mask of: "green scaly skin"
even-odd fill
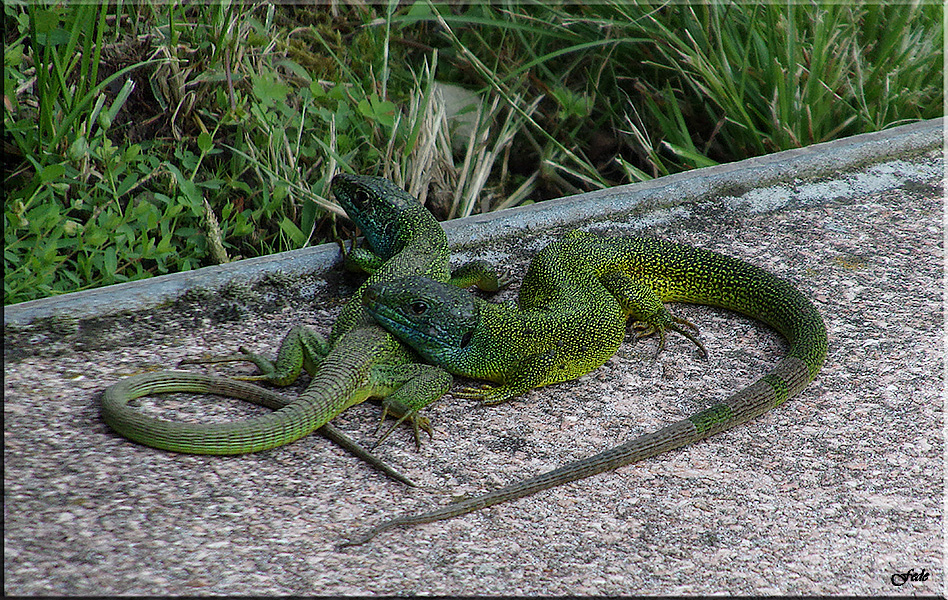
[[[220,395],[243,400],[275,410],[280,409],[292,403],[293,399],[253,384],[225,378],[184,371],[166,371],[149,374],[129,377],[115,384],[111,393],[118,397],[137,398],[147,395],[172,392],[185,392]],[[325,437],[392,478],[409,486],[415,485],[412,481],[364,449],[340,430],[329,423],[316,430]],[[220,425],[204,425],[210,429]]]
[[[495,388],[466,389],[462,395],[500,402],[532,388],[575,378],[598,367],[614,353],[622,341],[626,319],[632,319],[641,336],[656,332],[664,339],[665,329],[678,330],[700,343],[675,323],[691,325],[671,315],[664,302],[683,302],[708,305],[734,310],[769,324],[790,341],[789,352],[774,369],[746,388],[696,414],[601,453],[520,482],[422,514],[389,520],[343,545],[358,545],[391,528],[450,518],[623,466],[700,440],[753,419],[779,405],[805,388],[821,368],[827,351],[826,330],[821,316],[809,300],[788,282],[743,261],[691,246],[652,239],[611,238],[575,231],[541,251],[531,263],[520,292],[517,308],[492,304],[418,277],[372,285],[363,296],[372,316],[429,360],[458,375],[486,379],[501,384]]]
[[[231,395],[258,403],[270,392],[246,382],[238,395],[225,379],[183,372],[149,373],[130,377],[104,390],[101,409],[106,424],[125,437],[149,446],[177,452],[222,455],[262,451],[288,444],[326,425],[329,420],[347,408],[371,397],[384,398],[385,411],[411,420],[416,428],[428,424],[417,412],[443,395],[450,387],[451,375],[437,367],[414,363],[412,352],[367,316],[361,301],[363,292],[370,284],[418,273],[439,281],[449,281],[447,240],[442,228],[430,213],[411,196],[383,178],[339,175],[332,182],[332,191],[351,219],[360,227],[375,255],[374,272],[352,297],[334,324],[329,344],[312,333],[293,330],[282,347],[276,367],[263,376],[285,384],[293,381],[303,365],[314,372],[313,381],[299,397],[266,415],[242,421],[217,424],[178,423],[148,416],[127,405],[130,401],[150,394],[180,391]],[[466,281],[477,281],[487,288],[503,285],[488,273],[482,279],[468,272]]]

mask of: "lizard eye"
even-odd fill
[[[466,331],[462,336],[460,343],[460,348],[464,348],[471,342],[472,336],[472,331]]]
[[[363,206],[368,204],[368,194],[363,190],[356,190],[352,195],[352,199],[354,204],[358,206]]]
[[[412,313],[417,316],[420,316],[426,313],[428,309],[428,305],[424,301],[416,300],[411,303],[409,307]]]

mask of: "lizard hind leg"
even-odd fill
[[[484,260],[473,260],[452,271],[449,284],[463,288],[468,288],[475,286],[479,289],[486,292],[496,292],[508,286],[513,280],[509,271],[503,268],[494,268]]]
[[[656,360],[665,346],[667,329],[681,334],[696,345],[704,358],[708,357],[707,349],[698,336],[699,331],[697,326],[687,320],[673,315],[664,304],[650,285],[634,280],[624,273],[613,272],[601,277],[600,281],[604,286],[616,299],[629,319],[633,319],[634,341],[655,334],[659,335],[659,343],[655,356]]]
[[[304,368],[312,375],[317,371],[319,365],[332,348],[321,334],[304,326],[297,325],[290,330],[282,342],[275,361],[270,360],[264,356],[250,352],[243,347],[239,347],[240,354],[213,358],[189,359],[182,360],[179,364],[204,364],[245,361],[254,363],[262,372],[258,375],[233,377],[245,381],[265,381],[278,386],[286,386],[292,384],[299,376]]]

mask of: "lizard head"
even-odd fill
[[[422,232],[433,231],[440,232],[440,226],[436,220],[422,205],[419,201],[387,179],[376,177],[345,174],[340,174],[332,179],[331,190],[349,218],[360,228],[374,252],[386,260],[400,251]]]
[[[411,346],[425,359],[439,364],[463,353],[469,344],[479,320],[478,307],[472,294],[466,290],[421,276],[410,276],[404,278],[374,283],[364,290],[362,301],[367,311],[379,324],[402,341]]]

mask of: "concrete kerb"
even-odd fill
[[[895,157],[917,154],[944,145],[944,117],[732,163],[693,170],[649,181],[581,194],[443,223],[452,248],[486,243],[530,229],[541,229],[583,222],[593,215],[603,216],[645,212],[692,203],[714,194],[734,195],[736,190],[745,190],[793,180],[820,178],[841,171]],[[100,317],[127,311],[144,310],[175,300],[194,288],[215,292],[234,282],[252,284],[277,271],[289,276],[325,272],[338,261],[338,249],[333,243],[319,246],[132,282],[11,305],[4,308],[4,325],[26,326],[36,319],[55,317],[78,319]]]

